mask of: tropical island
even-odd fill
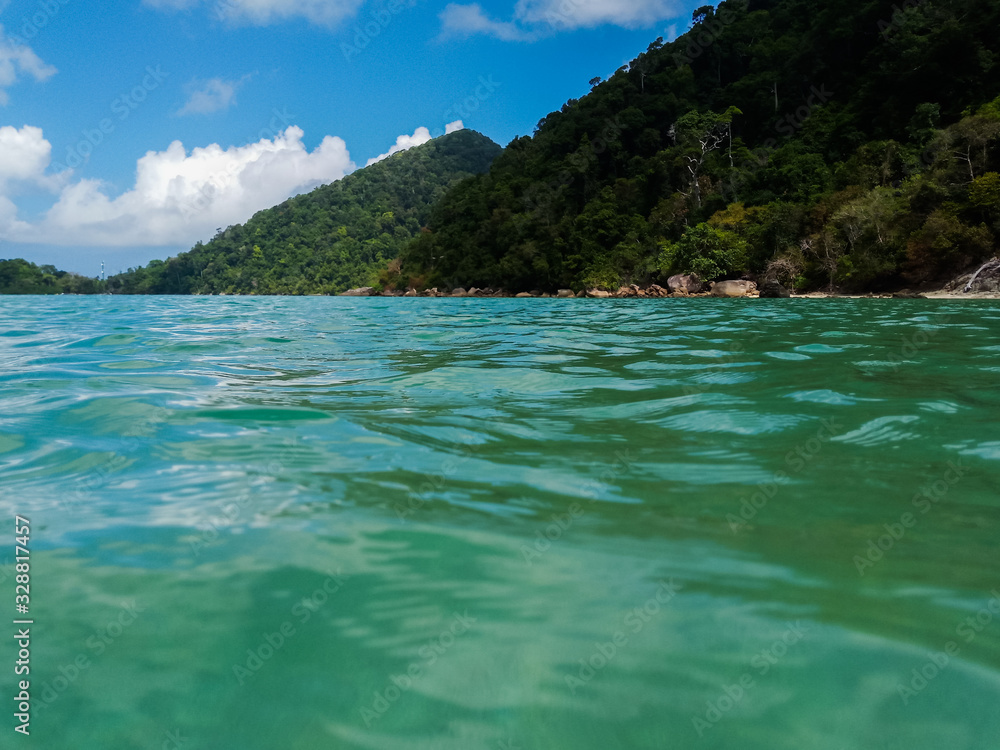
[[[516,138],[503,149],[475,131],[453,132],[266,210],[177,256],[98,281],[17,260],[0,261],[0,293],[247,294],[339,294],[351,289],[410,296],[434,290],[490,289],[492,294],[577,295],[596,290],[619,296],[664,296],[649,289],[676,291],[670,277],[696,277],[699,292],[707,282],[726,279],[803,292],[826,291],[853,294],[936,289],[972,275],[998,253],[1000,226],[1000,52],[995,48],[1000,6],[986,0],[951,3],[909,2],[902,7],[852,0],[810,5],[801,0],[728,1],[696,10],[691,29],[674,41],[658,40],[607,79],[593,78],[591,92],[542,118],[532,136]],[[997,290],[996,270],[988,268],[975,279],[979,289]]]

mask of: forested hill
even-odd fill
[[[512,290],[572,288],[658,280],[671,273],[695,271],[708,278],[764,273],[801,289],[832,286],[849,289],[933,282],[996,252],[1000,226],[1000,6],[996,0],[749,0],[729,0],[697,10],[692,29],[671,44],[658,41],[604,82],[594,78],[592,92],[540,120],[534,136],[515,139],[485,175],[455,188],[433,210],[428,230],[404,251],[402,271],[385,278],[395,286],[502,286]]]
[[[108,290],[117,293],[185,294],[296,294],[331,293],[374,282],[389,260],[397,257],[402,246],[420,232],[429,218],[430,206],[459,182],[486,171],[502,148],[476,131],[461,130],[410,149],[315,190],[258,213],[243,225],[229,227],[210,241],[166,261],[157,261],[108,279]]]
[[[50,264],[40,266],[22,259],[0,259],[0,294],[94,294],[103,291],[102,283],[97,279],[59,270]]]

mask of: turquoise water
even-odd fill
[[[42,748],[366,748],[392,750],[689,748],[970,750],[1000,747],[1000,448],[1000,305],[996,302],[841,300],[592,300],[265,298],[0,298],[0,500],[8,539],[0,541],[3,615],[13,615],[13,515],[31,520],[32,735],[2,742]],[[0,651],[0,690],[10,698],[15,650],[9,637]]]

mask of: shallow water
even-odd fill
[[[1000,732],[1000,613],[1000,472],[1000,303],[932,300],[557,300],[465,299],[0,297],[0,510],[32,523],[32,748],[367,748],[389,750],[692,748],[996,749]],[[0,550],[4,612],[13,613],[13,523]],[[14,651],[10,638],[0,650],[1,694],[12,696]]]

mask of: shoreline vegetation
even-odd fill
[[[658,40],[607,79],[593,78],[590,92],[542,118],[531,136],[516,137],[504,149],[476,131],[462,130],[437,138],[266,210],[175,257],[99,280],[60,273],[50,266],[19,269],[23,278],[7,284],[8,271],[0,261],[0,293],[15,291],[135,294],[338,294],[366,287],[401,295],[411,290],[502,289],[517,293],[599,290],[611,296],[660,296],[674,276],[776,284],[798,296],[906,294],[911,289],[934,297],[953,293],[955,281],[1000,254],[1000,57],[995,30],[1000,27],[1000,4],[992,0],[947,0],[899,5],[886,0],[839,0],[819,7],[801,0],[729,0],[694,11],[691,28],[674,41]],[[1000,288],[996,266],[971,291],[990,294]]]
[[[616,289],[593,288],[576,290],[565,288],[551,292],[536,289],[526,292],[516,292],[500,288],[457,287],[450,290],[437,288],[396,290],[390,288],[358,287],[335,293],[292,294],[223,292],[209,293],[194,292],[189,296],[310,296],[434,298],[524,298],[651,299],[737,298],[854,299],[965,299],[969,300],[1000,299],[1000,258],[995,258],[974,270],[965,272],[944,285],[925,286],[916,291],[909,288],[852,293],[832,290],[789,291],[773,278],[763,281],[763,292],[754,280],[740,279],[703,282],[692,276],[670,278],[664,287],[656,283],[623,285]],[[22,259],[0,260],[0,295],[19,296],[79,296],[112,295],[106,281],[57,270],[51,266],[37,266]],[[128,296],[163,296],[163,293],[129,293]]]

